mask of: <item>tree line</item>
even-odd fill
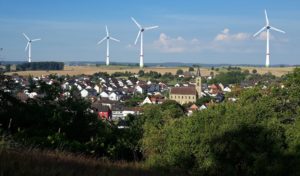
[[[64,68],[64,62],[31,62],[29,63],[25,63],[17,65],[17,69],[18,71],[35,70],[63,70]]]

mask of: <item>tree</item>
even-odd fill
[[[208,96],[204,96],[196,100],[196,103],[194,103],[198,106],[201,106],[205,104],[210,102],[212,98],[211,97],[207,95]]]
[[[179,75],[183,74],[183,70],[182,69],[178,69],[176,72],[177,75]]]
[[[145,73],[144,70],[139,70],[138,75],[141,77],[143,77]]]
[[[194,68],[193,67],[189,67],[189,72],[195,71],[194,70]]]
[[[254,68],[252,71],[252,74],[256,74],[257,72],[256,68],[255,70]]]

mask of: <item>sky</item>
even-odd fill
[[[271,26],[285,30],[286,34],[271,31],[271,64],[300,64],[300,33],[300,0],[253,0],[249,1],[233,0],[212,0],[208,1],[190,0],[112,0],[103,1],[97,0],[0,0],[0,49],[0,59],[6,61],[27,61],[27,54],[24,50],[27,42],[22,33],[26,33],[31,39],[39,38],[43,40],[32,43],[32,61],[105,61],[106,49],[105,42],[97,46],[97,42],[105,36],[105,24],[109,28],[111,36],[120,40],[120,44],[111,40],[110,51],[111,62],[126,62],[139,63],[139,44],[133,45],[139,28],[130,20],[133,16],[143,27],[158,25],[158,29],[149,30],[144,33],[144,59],[146,63],[173,62],[213,64],[257,64],[261,65],[265,64],[266,37],[265,32],[253,39],[253,35],[265,25],[264,9],[267,9]]]

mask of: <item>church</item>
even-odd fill
[[[171,88],[170,92],[169,97],[171,100],[174,100],[181,104],[190,103],[190,102],[195,103],[197,99],[201,97],[202,87],[201,88],[202,84],[201,75],[199,67],[198,68],[196,74],[195,80],[196,82],[195,86],[183,87],[177,87]]]

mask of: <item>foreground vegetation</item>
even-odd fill
[[[55,100],[56,94],[55,89],[46,85],[44,89],[46,96],[42,99],[33,99],[26,103],[20,101],[4,92],[0,92],[0,111],[2,135],[9,136],[10,140],[23,147],[37,147],[41,149],[66,151],[98,158],[106,158],[111,161],[117,162],[121,160],[144,163],[138,167],[150,169],[149,175],[156,170],[160,170],[164,174],[181,173],[187,175],[299,175],[300,170],[300,70],[298,67],[293,73],[284,76],[280,79],[264,88],[260,85],[250,89],[241,90],[232,94],[238,98],[237,102],[224,101],[224,103],[211,105],[207,110],[197,112],[189,117],[185,116],[185,108],[173,101],[167,101],[160,105],[147,105],[143,107],[143,114],[139,116],[128,116],[127,121],[129,128],[119,130],[113,124],[98,120],[96,116],[88,110],[89,103],[76,97],[76,92],[72,92],[72,98],[64,100]],[[9,156],[12,163],[8,166],[2,161],[0,167],[9,172],[14,164],[29,171],[24,175],[32,175],[26,163],[31,163],[30,157],[25,157],[23,166],[19,161],[23,157],[21,153],[17,152],[4,151],[1,155],[5,162]],[[75,169],[86,166],[79,162],[80,167],[76,164],[67,166]],[[48,173],[48,167],[39,166],[41,173]],[[37,161],[42,162],[45,157],[35,157],[32,162]],[[55,166],[59,162],[51,160],[49,166]],[[83,169],[82,175],[89,175],[89,170]],[[130,172],[121,175],[135,175]],[[112,170],[107,171],[113,174]],[[66,158],[62,153],[62,158]],[[157,173],[153,175],[161,175]]]
[[[26,151],[19,151],[2,149],[0,152],[0,175],[11,176],[29,175],[32,176],[76,176],[101,176],[128,175],[132,176],[149,175],[161,175],[162,173],[158,171],[150,170],[146,168],[140,163],[116,162],[110,162],[107,160],[91,158],[84,156],[76,155],[68,153],[49,151],[30,150]]]

